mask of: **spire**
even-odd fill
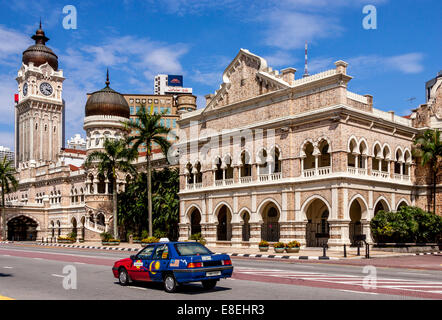
[[[110,82],[109,79],[109,69],[107,68],[106,80],[105,85],[106,83],[106,87],[109,87]]]
[[[307,52],[308,48],[307,41],[305,43],[305,69],[303,77],[307,77],[309,76],[308,71],[308,59]]]
[[[34,40],[35,40],[35,44],[40,44],[45,45],[49,38],[46,37],[44,32],[42,29],[42,24],[41,19],[40,17],[39,28],[36,32],[31,38]]]

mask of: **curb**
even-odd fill
[[[277,259],[296,260],[339,260],[341,259],[336,257],[320,256],[291,256],[283,255],[285,256],[279,255],[272,255],[252,254],[248,254],[228,253],[221,253],[223,254],[227,254],[233,257],[259,258]]]
[[[215,252],[215,254],[227,254],[232,257],[257,258],[275,259],[298,260],[340,260],[340,258],[324,256],[301,256],[273,255],[251,254],[228,253],[222,252]],[[120,251],[139,251],[143,248],[127,248],[111,247],[95,246],[77,245],[55,244],[40,243],[36,243],[37,245],[46,246],[50,246],[72,248],[95,249],[105,250]]]
[[[37,245],[46,246],[64,247],[69,248],[74,248],[93,249],[107,250],[120,251],[139,251],[143,248],[130,248],[112,247],[96,246],[76,245],[55,244],[38,243],[37,244]]]
[[[421,253],[417,253],[414,255],[420,255],[418,256],[423,255],[437,255],[442,254],[442,251],[437,251],[439,252],[429,252]]]

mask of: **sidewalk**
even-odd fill
[[[260,252],[258,248],[215,247],[211,246],[206,246],[212,251],[216,253],[226,253],[233,257],[254,258],[284,259],[295,260],[337,260],[360,259],[365,258],[365,248],[360,248],[360,256],[357,256],[357,248],[347,248],[347,257],[345,258],[342,251],[327,250],[325,258],[323,255],[323,248],[307,248],[301,249],[299,253],[285,253],[279,254],[274,252],[272,247],[266,252]],[[32,242],[35,244],[45,246],[53,246],[73,248],[78,248],[123,251],[136,252],[142,249],[141,244],[131,244],[124,242],[117,246],[104,246],[99,242],[92,242],[68,244],[63,244]],[[370,249],[370,258],[396,257],[403,256],[415,256],[421,254],[409,253],[396,253]],[[14,242],[17,244],[24,244],[24,242]]]

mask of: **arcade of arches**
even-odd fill
[[[271,242],[298,240],[304,247],[321,247],[325,244],[341,246],[345,244],[355,246],[361,238],[371,242],[370,219],[381,210],[391,210],[388,202],[382,197],[376,199],[370,211],[364,198],[356,196],[349,201],[346,218],[332,219],[330,205],[326,200],[320,197],[314,197],[304,202],[301,211],[301,220],[295,221],[283,221],[283,216],[279,204],[273,201],[268,201],[259,206],[258,212],[254,215],[246,208],[241,209],[237,214],[233,213],[230,206],[226,204],[218,204],[212,216],[205,218],[202,213],[200,207],[192,206],[187,212],[187,223],[181,223],[183,234],[188,234],[180,239],[185,240],[194,234],[201,233],[209,244],[221,244],[227,242],[232,245],[246,245],[263,240]],[[409,204],[402,199],[397,205],[396,209]]]

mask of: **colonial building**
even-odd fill
[[[415,110],[411,116],[405,117],[373,108],[373,96],[351,92],[347,88],[351,76],[347,74],[347,62],[337,61],[332,69],[299,79],[295,77],[296,69],[287,68],[279,72],[268,66],[266,60],[242,48],[223,73],[223,82],[215,93],[207,95],[207,107],[181,115],[179,148],[180,160],[180,239],[188,239],[191,234],[200,232],[210,245],[254,246],[262,239],[274,242],[296,240],[308,247],[327,245],[337,248],[354,243],[356,235],[365,235],[368,242],[372,242],[368,223],[379,210],[396,210],[403,205],[415,205],[430,210],[430,195],[425,171],[418,168],[412,157],[413,140],[420,131],[429,127],[440,127],[442,112],[442,79],[433,85],[428,103]]]
[[[36,43],[24,51],[22,62],[17,78],[19,95],[18,102],[15,107],[15,136],[17,177],[19,184],[17,191],[6,194],[5,221],[0,226],[5,226],[7,240],[24,240],[47,239],[55,242],[58,236],[64,236],[74,231],[81,238],[88,240],[97,240],[103,231],[112,230],[112,181],[107,177],[100,176],[95,167],[85,171],[83,164],[90,151],[102,150],[105,139],[119,139],[126,135],[122,122],[130,119],[135,107],[140,105],[138,99],[155,99],[167,100],[164,104],[171,107],[170,114],[165,115],[163,120],[165,124],[170,123],[172,127],[181,109],[196,109],[195,96],[189,95],[184,98],[169,96],[139,95],[122,95],[111,88],[108,76],[103,89],[89,94],[85,109],[84,128],[86,135],[85,141],[78,136],[70,140],[68,148],[64,148],[64,123],[65,105],[62,94],[64,77],[63,70],[59,69],[58,58],[46,44],[48,39],[40,26],[33,38]],[[164,156],[154,150],[153,159],[153,167],[163,167],[166,162]],[[128,177],[120,173],[117,180],[118,191],[124,190]],[[135,163],[142,171],[146,162],[146,152],[141,152]]]

